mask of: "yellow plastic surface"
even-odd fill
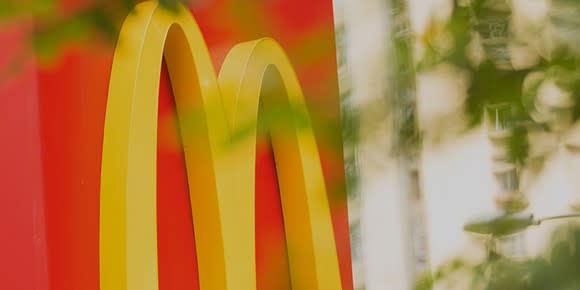
[[[284,51],[276,41],[267,38],[237,45],[229,52],[217,79],[205,42],[197,24],[187,8],[180,6],[177,13],[160,8],[155,1],[139,3],[134,12],[127,17],[121,31],[112,69],[107,108],[102,162],[100,208],[100,281],[102,290],[133,290],[158,289],[156,207],[156,164],[158,93],[162,57],[165,56],[175,97],[185,156],[196,242],[201,290],[256,290],[255,233],[255,172],[256,142],[259,108],[282,106],[290,109],[293,117],[269,128],[274,151],[281,196],[290,265],[292,288],[298,290],[342,290],[330,210],[317,147],[300,84]],[[234,132],[245,131],[242,138],[234,138]],[[272,88],[277,93],[265,93],[265,86]]]

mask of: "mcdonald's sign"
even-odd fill
[[[312,9],[324,11],[310,20],[319,18],[318,52],[302,40],[310,29],[306,25],[296,31],[281,29],[271,35],[255,31],[247,32],[244,37],[222,37],[229,40],[220,42],[221,35],[209,24],[235,0],[214,1],[222,3],[190,10],[180,4],[174,12],[160,7],[156,1],[140,2],[124,20],[115,49],[70,47],[60,64],[44,67],[31,64],[32,74],[36,75],[34,91],[27,98],[37,100],[27,130],[37,130],[42,140],[31,141],[39,153],[38,162],[28,158],[30,164],[21,166],[29,179],[34,174],[39,185],[21,197],[22,202],[31,201],[34,213],[31,218],[25,212],[4,213],[3,220],[19,218],[19,226],[31,226],[31,230],[12,235],[14,242],[3,242],[17,252],[12,252],[12,259],[20,259],[21,268],[0,264],[0,279],[6,277],[10,289],[94,289],[94,290],[142,290],[143,289],[255,290],[254,289],[351,290],[346,200],[340,147],[334,136],[339,135],[331,1]],[[283,1],[287,7],[272,7],[250,1],[247,5],[261,8],[258,11],[276,15],[303,8],[310,1]],[[17,176],[8,172],[10,167],[0,167],[2,176]],[[32,251],[33,255],[19,256],[18,251]],[[35,164],[34,170],[24,170],[24,166]],[[318,100],[312,99],[312,93],[321,93]],[[7,147],[0,145],[0,158]],[[66,86],[55,85],[65,79]],[[0,197],[5,194],[0,183]]]

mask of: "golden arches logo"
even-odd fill
[[[234,131],[248,124],[256,124],[260,102],[266,107],[281,102],[299,114],[308,115],[301,87],[288,59],[278,42],[268,38],[239,44],[230,51],[217,78],[203,37],[195,20],[186,8],[181,6],[176,13],[160,9],[156,2],[145,2],[138,5],[123,25],[112,68],[106,116],[102,163],[100,206],[100,281],[102,290],[132,290],[157,289],[156,170],[156,147],[158,94],[161,59],[165,56],[175,97],[181,135],[196,138],[183,138],[183,142],[197,250],[200,286],[204,290],[256,290],[254,185],[257,126],[251,126],[248,137],[226,146]],[[291,281],[294,290],[337,290],[342,289],[331,217],[316,141],[311,126],[290,120],[284,130],[270,129],[280,188],[289,258]],[[275,75],[284,94],[261,96],[264,79],[270,74]],[[202,117],[193,121],[186,116],[192,112],[201,112]]]

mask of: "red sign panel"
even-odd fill
[[[86,41],[67,45],[58,57],[40,65],[33,60],[21,62],[18,69],[10,69],[32,34],[33,19],[0,26],[0,39],[4,45],[0,57],[0,193],[0,276],[4,289],[99,290],[99,197],[104,124],[110,73],[113,59],[114,46],[98,40]],[[339,120],[339,102],[331,0],[318,1],[296,0],[263,1],[235,0],[194,1],[189,7],[204,35],[215,67],[220,68],[226,54],[235,44],[263,37],[275,38],[287,53],[298,75],[312,118],[330,203],[343,289],[352,289],[347,217]],[[159,94],[157,171],[158,255],[160,289],[199,289],[194,235],[183,152],[177,127],[175,105],[168,75],[163,69]],[[281,206],[273,154],[267,136],[259,136],[256,163],[256,233],[256,247],[257,289],[291,289]],[[76,2],[66,9],[76,9]]]

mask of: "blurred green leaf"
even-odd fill
[[[49,15],[55,11],[56,5],[55,0],[4,0],[0,2],[0,18],[8,18],[20,16],[22,15],[27,16],[38,16]]]
[[[552,241],[543,251],[548,254],[549,260],[542,256],[521,260],[516,260],[500,256],[492,260],[487,259],[475,264],[464,263],[455,268],[451,266],[453,262],[445,264],[435,271],[432,281],[422,275],[417,281],[414,290],[432,289],[434,283],[451,279],[459,271],[463,270],[471,281],[469,290],[483,289],[490,290],[536,290],[557,289],[580,290],[580,252],[576,249],[580,249],[580,226],[575,225],[571,226],[562,226],[552,234]],[[452,268],[456,271],[449,271]]]
[[[57,21],[35,31],[33,42],[35,49],[41,58],[47,59],[53,57],[58,50],[64,43],[80,39],[81,37],[86,35],[91,28],[92,22],[90,18],[88,17],[90,12],[83,12],[75,15],[69,18]]]

